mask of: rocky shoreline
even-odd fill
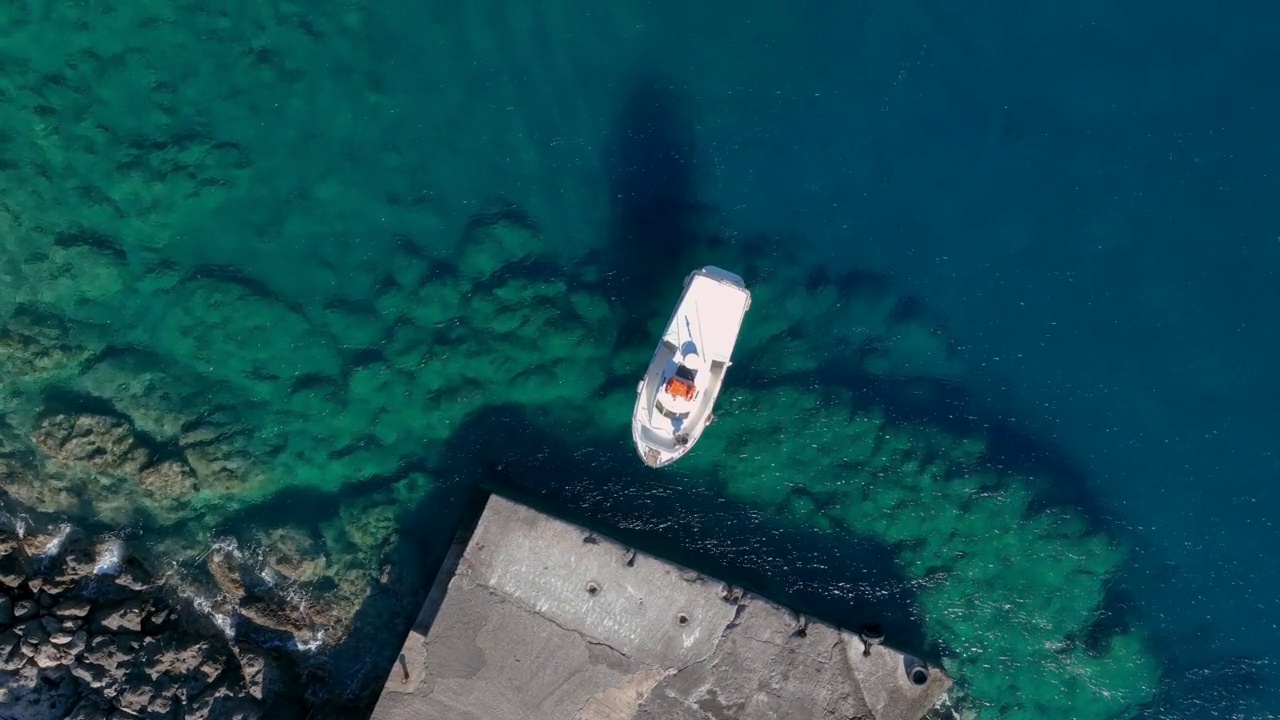
[[[211,620],[178,597],[136,559],[123,556],[123,544],[111,539],[95,542],[64,530],[62,534],[26,536],[0,531],[0,720],[108,719],[139,718],[170,720],[293,718],[299,713],[297,673],[293,664],[285,655],[240,638],[231,641]]]

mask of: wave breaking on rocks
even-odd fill
[[[62,525],[49,534],[27,534],[28,524],[19,520],[0,530],[0,706],[4,719],[25,720],[145,718],[149,720],[292,718],[297,716],[297,665],[281,651],[229,633],[163,578],[153,575],[118,538],[94,539],[81,536],[71,525]]]

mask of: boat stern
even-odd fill
[[[673,448],[669,442],[663,442],[664,438],[652,437],[651,434],[656,434],[652,429],[642,424],[638,424],[633,427],[633,437],[638,455],[646,466],[657,469],[667,465],[684,456],[692,443],[676,444]]]
[[[655,447],[638,446],[640,456],[645,465],[651,468],[658,468],[665,464],[662,459],[660,451]]]
[[[683,456],[686,452],[686,448],[682,448],[675,452],[668,452],[655,447],[639,445],[637,447],[640,457],[646,466],[656,469],[661,468],[674,462]]]

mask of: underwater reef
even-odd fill
[[[715,499],[723,524],[688,528],[687,565],[714,553],[722,576],[753,562],[752,537],[809,544],[781,552],[809,575],[803,586],[771,589],[826,597],[825,619],[844,625],[889,619],[856,615],[862,597],[903,596],[898,619],[957,680],[957,706],[982,718],[1128,718],[1157,695],[1161,671],[1150,639],[1108,614],[1108,592],[1125,570],[1125,543],[1082,509],[1057,499],[1053,464],[1010,463],[964,390],[963,364],[941,318],[873,271],[837,273],[822,268],[788,240],[741,237],[696,200],[692,112],[662,113],[671,93],[649,86],[634,94],[600,154],[611,167],[576,178],[605,179],[608,192],[582,193],[583,216],[610,218],[594,251],[570,251],[569,231],[525,195],[487,183],[489,144],[461,139],[473,102],[451,90],[447,117],[392,112],[409,103],[410,71],[368,61],[373,12],[327,2],[306,13],[286,2],[216,11],[192,4],[124,6],[100,17],[63,5],[39,18],[27,4],[0,4],[0,458],[0,510],[54,527],[65,520],[96,538],[112,532],[162,582],[175,638],[221,659],[200,698],[254,675],[235,647],[265,647],[299,669],[296,684],[309,708],[368,707],[475,490],[484,485],[562,499],[566,511],[655,542]],[[668,472],[649,473],[632,454],[628,426],[635,386],[687,271],[709,262],[740,272],[755,296],[715,422],[691,454]],[[14,570],[10,603],[78,646],[79,626],[41,604],[30,553],[5,540]],[[885,562],[853,586],[828,586],[821,568],[873,548]],[[29,681],[40,661],[4,632],[0,656]],[[150,619],[115,662],[147,673]],[[616,485],[632,488],[637,506],[595,517]],[[77,689],[124,711],[142,707],[135,691],[96,695]],[[424,122],[441,141],[424,150],[414,144]],[[536,433],[494,419],[536,417]],[[733,528],[742,544],[726,551],[716,540]],[[240,88],[292,87],[292,92],[242,92]]]
[[[313,313],[272,296],[267,281],[199,267],[153,287],[154,301],[135,305],[157,316],[150,344],[141,334],[108,333],[32,293],[19,293],[8,318],[0,358],[7,379],[0,488],[21,507],[137,530],[149,553],[167,558],[215,619],[283,633],[296,653],[341,645],[365,600],[389,582],[412,507],[450,486],[452,432],[489,407],[517,407],[573,434],[584,446],[611,446],[625,454],[634,369],[643,367],[654,333],[621,338],[626,306],[609,298],[599,257],[566,268],[536,255],[542,239],[532,221],[506,204],[474,217],[454,257],[433,256],[406,244],[369,308],[335,298]],[[924,636],[983,717],[1123,717],[1153,696],[1159,669],[1136,631],[1093,632],[1108,585],[1123,568],[1124,549],[1069,507],[1037,502],[1037,494],[1049,480],[1003,470],[990,458],[980,422],[915,417],[895,393],[928,408],[954,393],[958,362],[938,320],[870,273],[830,276],[758,248],[708,236],[699,251],[748,270],[755,298],[715,426],[664,483],[711,486],[748,512],[760,509],[776,532],[815,527],[837,545],[843,532],[888,545],[915,595]],[[537,447],[520,448],[505,483],[554,482],[540,470]],[[273,592],[248,590],[245,577],[270,579]],[[584,400],[605,421],[582,426]],[[67,286],[90,288],[91,276],[68,278]],[[79,263],[61,272],[96,274],[96,268]],[[634,463],[635,483],[651,482]],[[465,476],[451,483],[462,486],[484,479]],[[751,273],[763,261],[778,269]],[[460,507],[454,498],[436,516]]]

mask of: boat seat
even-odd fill
[[[691,401],[696,396],[696,388],[694,384],[678,376],[673,376],[667,380],[665,388],[666,392],[675,397]]]

